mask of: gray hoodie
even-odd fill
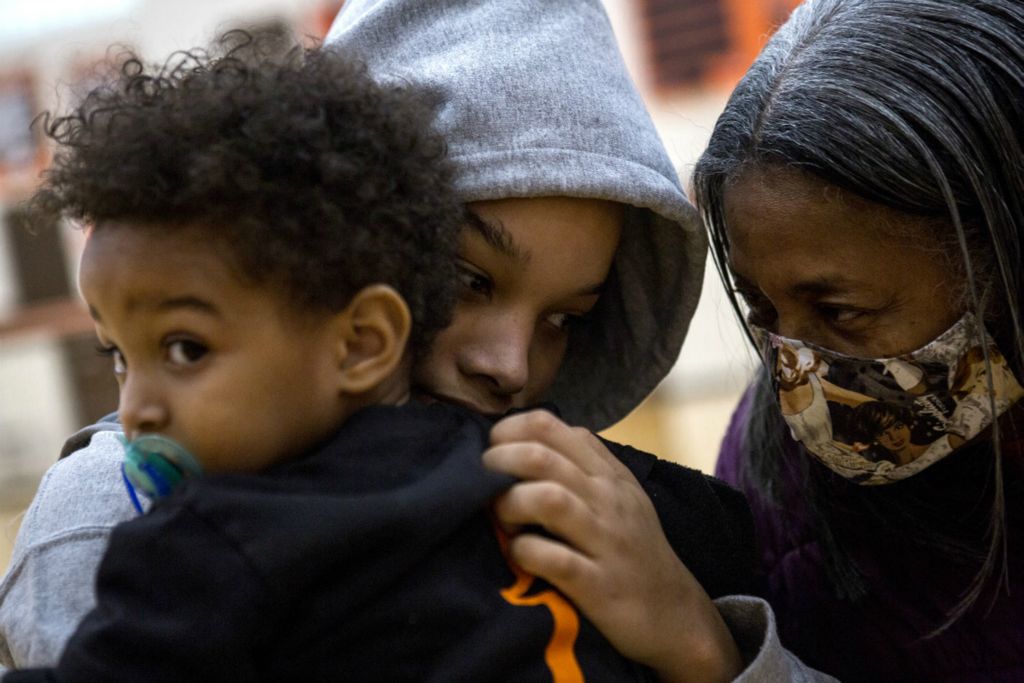
[[[499,2],[460,0],[348,0],[331,28],[326,42],[353,51],[379,79],[404,82],[431,98],[439,109],[437,126],[447,141],[461,198],[466,202],[515,197],[567,196],[613,200],[631,207],[608,287],[594,312],[595,323],[571,340],[569,351],[547,399],[555,402],[568,422],[599,430],[616,422],[637,406],[665,376],[677,358],[700,293],[706,250],[704,233],[622,59],[609,20],[599,0],[519,0]]]

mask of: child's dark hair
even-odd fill
[[[218,38],[215,50],[180,51],[160,66],[149,67],[129,52],[109,82],[91,91],[68,116],[43,119],[45,132],[58,143],[54,159],[29,207],[35,217],[69,216],[103,229],[104,222],[117,221],[171,230],[197,226],[227,247],[245,275],[255,283],[280,283],[297,308],[340,310],[359,289],[376,282],[392,285],[405,297],[413,317],[412,349],[421,352],[435,332],[448,323],[454,303],[456,239],[463,212],[450,187],[443,140],[429,130],[433,112],[407,91],[374,83],[362,65],[327,47],[280,49],[243,31],[231,31]]]

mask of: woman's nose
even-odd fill
[[[124,380],[120,391],[119,416],[127,437],[132,439],[143,433],[161,432],[166,426],[170,414],[154,382],[141,378],[136,374],[129,374]]]
[[[809,324],[805,316],[786,310],[780,310],[777,308],[776,318],[773,325],[775,333],[785,338],[801,340],[808,340],[807,336],[809,332]]]

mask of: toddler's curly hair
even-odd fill
[[[211,243],[226,247],[246,277],[256,284],[279,284],[297,308],[341,310],[358,290],[372,283],[390,284],[404,296],[413,315],[412,350],[419,353],[449,320],[454,305],[456,241],[464,210],[453,194],[443,141],[429,129],[435,112],[420,97],[397,86],[383,86],[371,79],[363,65],[328,47],[281,49],[244,31],[225,32],[210,50],[197,49],[176,53],[162,65],[148,66],[131,51],[122,56],[111,80],[92,90],[67,116],[42,118],[43,129],[57,144],[53,162],[28,206],[35,219],[74,218],[102,231],[108,221],[168,230],[197,227],[209,233]]]

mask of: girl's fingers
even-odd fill
[[[483,453],[483,463],[488,469],[510,475],[524,481],[550,481],[557,482],[573,491],[580,492],[586,488],[588,475],[563,454],[539,442],[529,441],[525,442],[508,442],[493,446]]]
[[[540,526],[566,546],[585,557],[599,552],[602,539],[594,527],[594,517],[588,505],[575,493],[558,483],[547,481],[529,481],[516,484],[495,500],[493,508],[495,515],[504,527]]]
[[[509,551],[511,558],[524,570],[536,576],[542,577],[571,599],[576,595],[587,595],[583,587],[591,583],[596,568],[593,561],[558,540],[531,533],[522,533],[509,541]]]
[[[507,529],[517,526],[537,525],[558,538],[568,547],[591,559],[628,551],[634,542],[633,532],[661,531],[652,506],[631,472],[614,457],[602,443],[587,430],[571,428],[547,411],[532,411],[501,420],[492,430],[491,438],[493,445],[483,455],[485,467],[521,479],[498,500],[494,510],[499,521]]]
[[[560,454],[587,475],[611,475],[620,473],[625,469],[593,434],[586,429],[570,427],[552,414],[541,409],[517,414],[499,421],[491,430],[491,445],[522,442],[533,442],[541,444]]]
[[[730,677],[740,670],[738,651],[712,602],[670,547],[650,498],[629,470],[590,432],[570,427],[549,413],[536,410],[506,418],[493,426],[490,447],[483,455],[487,467],[521,479],[494,502],[495,515],[504,528],[520,530],[509,541],[509,555],[523,569],[546,580],[565,594],[625,656],[655,668],[666,680],[680,673],[691,675],[703,665],[700,657],[688,654],[713,652],[712,663],[726,662]]]

